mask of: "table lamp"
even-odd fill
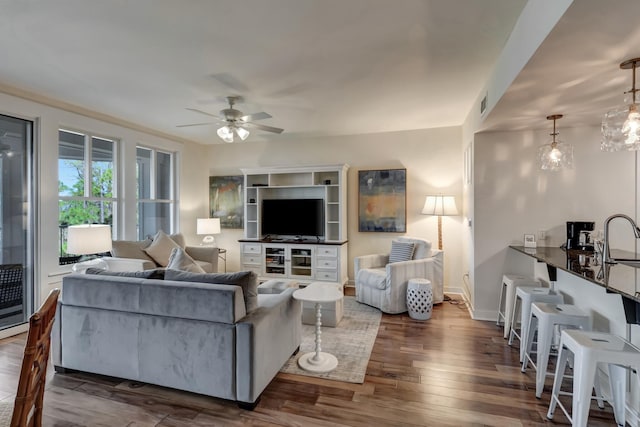
[[[213,234],[221,234],[220,218],[197,218],[197,226],[196,235],[205,235],[201,243],[202,246],[215,246],[215,239]]]
[[[442,216],[453,216],[458,215],[458,211],[456,205],[454,196],[432,195],[427,196],[421,214],[427,215],[438,216],[438,249],[442,250]]]
[[[72,271],[77,272],[83,272],[90,268],[98,268],[104,270],[108,270],[108,264],[102,259],[95,255],[110,251],[112,247],[112,238],[110,225],[102,224],[84,224],[69,226],[67,232],[67,253],[77,255],[82,255],[78,262],[72,266]]]

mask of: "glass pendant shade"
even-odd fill
[[[539,155],[539,161],[540,169],[544,170],[557,171],[564,169],[571,169],[573,166],[573,145],[565,143],[555,140],[557,141],[541,146],[538,151]]]
[[[233,132],[231,128],[228,126],[224,126],[220,128],[217,131],[218,136],[223,140],[228,143],[232,143],[234,140]]]
[[[250,133],[248,130],[242,127],[240,127],[236,128],[236,130],[237,135],[241,138],[242,141],[246,140]]]
[[[629,105],[625,105],[607,112],[604,117],[602,124],[602,134],[601,149],[604,151],[615,151],[636,150],[640,150],[640,113],[638,110],[638,104],[633,104]]]
[[[558,171],[562,169],[571,169],[573,166],[573,147],[570,143],[565,143],[557,139],[559,132],[556,131],[556,120],[562,118],[563,115],[558,114],[547,116],[547,120],[553,120],[553,131],[550,135],[552,136],[552,141],[538,148],[538,162],[541,170]]]
[[[624,94],[626,94],[624,105],[615,108],[607,112],[604,116],[601,129],[602,131],[601,150],[606,151],[623,151],[640,150],[640,113],[636,93],[636,69],[640,64],[640,58],[636,58],[625,61],[619,65],[621,69],[632,69],[632,88]]]

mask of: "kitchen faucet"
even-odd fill
[[[632,226],[636,239],[640,239],[640,230],[632,218],[627,215],[623,214],[615,214],[610,216],[605,220],[604,225],[604,242],[602,258],[604,268],[604,264],[615,264],[619,261],[637,261],[639,260],[620,259],[616,259],[611,257],[610,253],[609,236],[609,224],[613,219],[618,218],[623,218],[627,220]]]

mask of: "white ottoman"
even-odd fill
[[[423,320],[428,320],[431,316],[433,308],[433,291],[431,281],[427,279],[415,278],[417,279],[409,279],[408,284],[406,298],[406,303],[409,315],[412,319]]]

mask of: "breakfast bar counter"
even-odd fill
[[[606,293],[620,294],[622,301],[627,324],[640,324],[640,294],[636,287],[636,279],[638,268],[620,263],[602,265],[592,252],[573,250],[567,251],[558,247],[546,247],[528,248],[521,246],[509,246],[512,250],[529,256],[538,261],[546,264],[550,280],[557,281],[558,270],[571,276],[579,278],[605,289]],[[612,256],[632,258],[634,255],[627,252],[612,250]]]

